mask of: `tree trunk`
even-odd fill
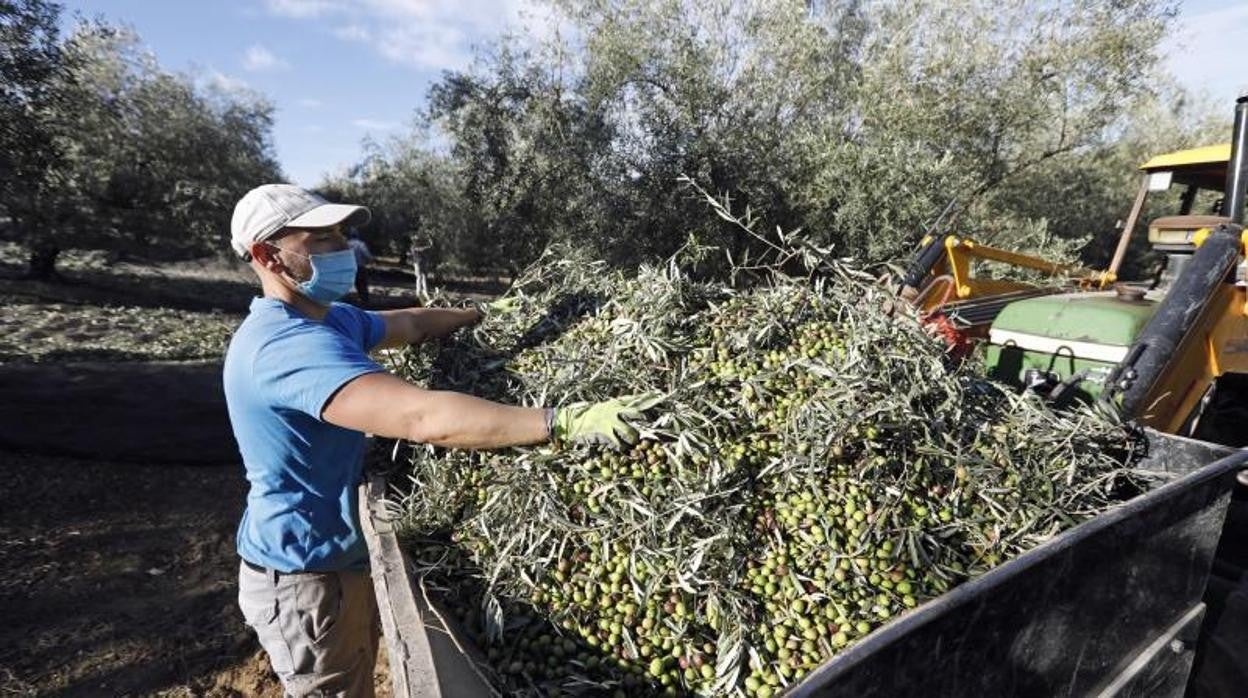
[[[60,277],[55,268],[57,258],[61,250],[58,246],[52,243],[39,243],[32,248],[29,258],[28,269],[26,276],[27,279],[43,281],[50,281],[59,279]]]

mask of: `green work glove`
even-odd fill
[[[643,412],[662,401],[662,396],[655,393],[628,396],[597,403],[577,403],[557,408],[552,426],[552,435],[555,440],[608,445],[619,450],[623,445],[636,442],[639,435],[637,429],[625,420],[642,418]]]
[[[500,315],[506,315],[519,310],[521,304],[519,298],[513,297],[504,297],[488,302],[481,302],[474,304],[478,312],[482,317]]]

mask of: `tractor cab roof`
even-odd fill
[[[1148,173],[1168,171],[1172,172],[1174,181],[1181,184],[1194,185],[1201,189],[1221,190],[1225,182],[1231,147],[1230,142],[1177,151],[1156,156],[1141,165],[1140,169]]]

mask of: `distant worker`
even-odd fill
[[[426,277],[427,263],[425,253],[432,248],[432,242],[423,238],[414,235],[411,239],[409,254],[413,268],[415,292],[419,298],[424,298],[428,294]]]
[[[432,340],[479,321],[485,312],[514,312],[514,306],[501,302],[472,309],[410,308],[375,313],[336,301],[349,291],[356,273],[356,254],[343,232],[345,226],[367,223],[370,211],[360,206],[334,204],[290,184],[269,184],[254,189],[237,202],[231,223],[232,247],[258,275],[262,290],[229,343],[222,377],[229,416],[250,487],[236,542],[240,557],[239,604],[247,624],[254,629],[288,696],[374,696],[373,673],[379,636],[378,610],[369,574],[369,553],[359,525],[357,489],[361,482],[366,433],[450,448],[485,449],[550,441],[603,442],[617,447],[637,440],[637,430],[628,422],[656,403],[654,398],[635,396],[598,403],[577,403],[557,408],[509,406],[454,392],[424,389],[391,374],[369,356],[369,351]]]
[[[355,255],[357,269],[354,281],[354,287],[363,305],[369,305],[369,291],[368,264],[375,259],[365,241],[361,239],[355,228],[351,227],[348,233],[348,244]]]

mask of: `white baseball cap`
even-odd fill
[[[362,225],[368,222],[371,216],[369,210],[364,206],[330,203],[321,197],[291,184],[266,184],[253,189],[243,196],[235,206],[231,223],[231,244],[235,252],[245,260],[250,260],[249,248],[252,243],[265,240],[287,227],[306,228],[321,228],[339,224]]]

